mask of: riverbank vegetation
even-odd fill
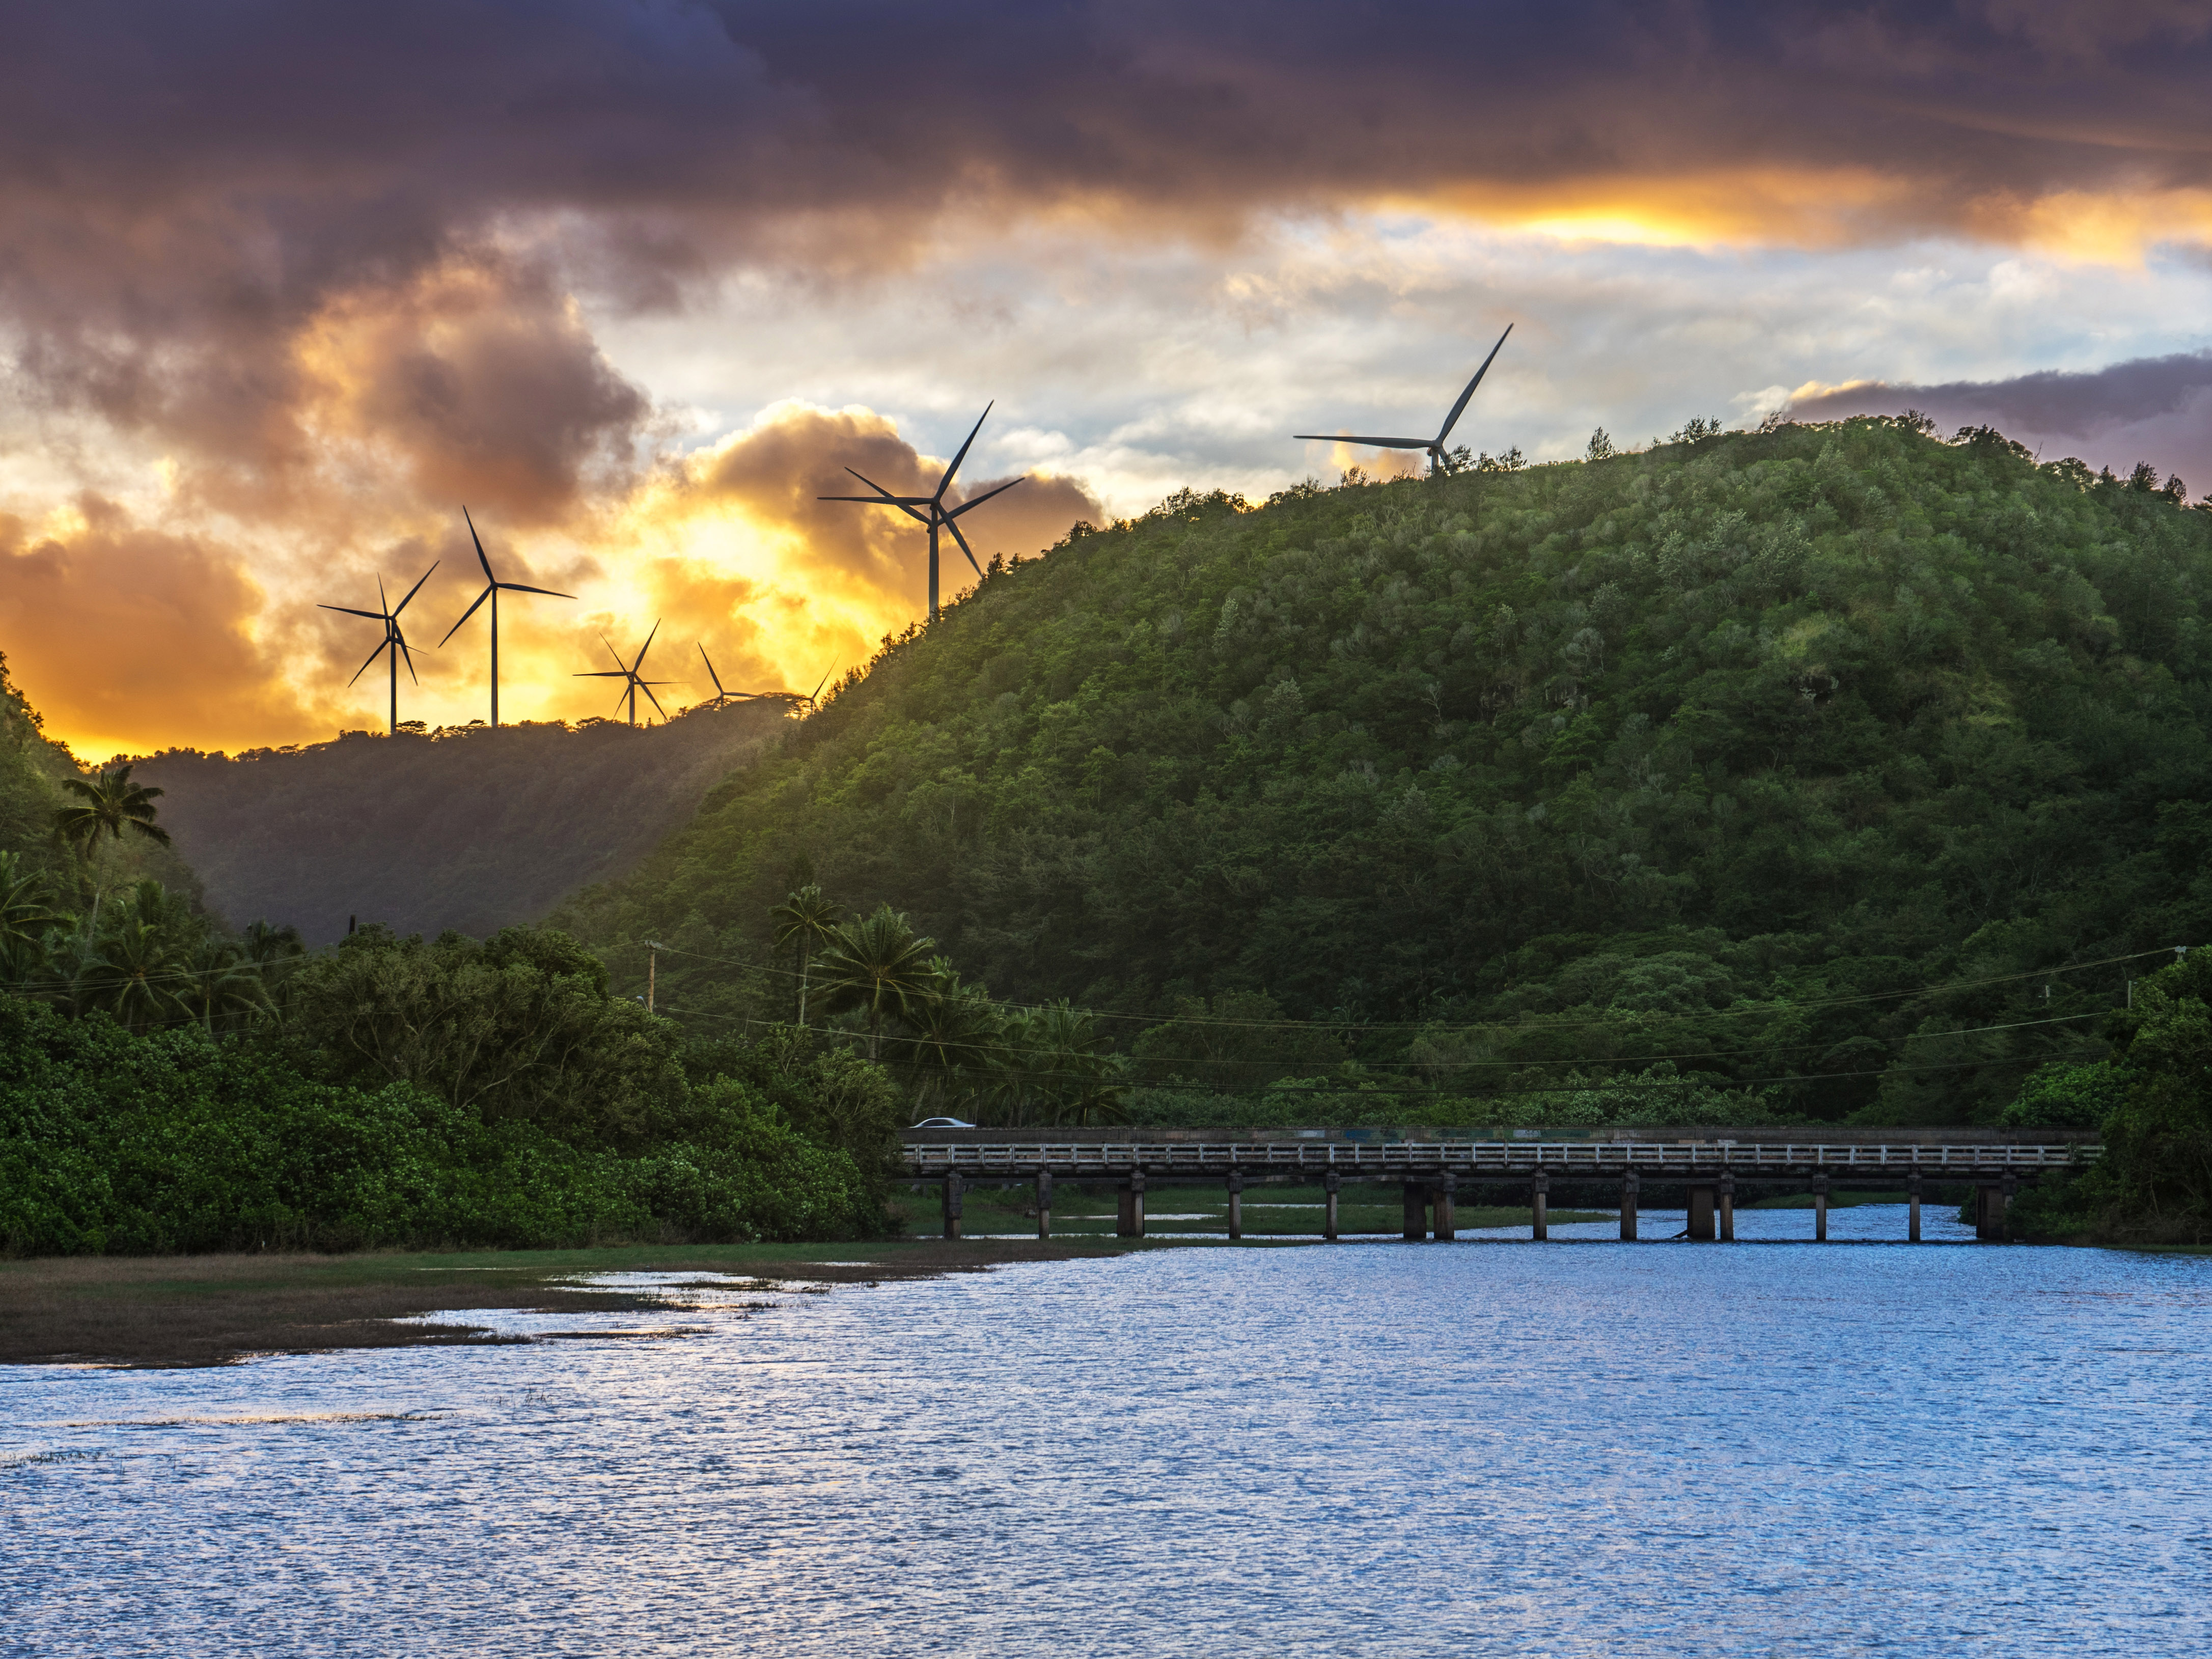
[[[608,993],[602,964],[562,934],[512,928],[479,943],[453,934],[428,943],[370,928],[314,957],[290,950],[254,962],[146,882],[89,921],[53,929],[43,972],[0,996],[0,1255],[48,1255],[465,1245],[539,1246],[621,1239],[722,1240],[866,1237],[892,1228],[884,1182],[900,1109],[891,1079],[856,1055],[793,1034],[744,1043],[689,1043],[677,1026]],[[52,964],[76,938],[91,940],[73,977]],[[202,930],[198,945],[171,949],[160,929],[189,939],[189,921]]]
[[[2079,1175],[2041,1183],[2021,1193],[2011,1218],[2016,1235],[2039,1239],[2126,1243],[2203,1245],[2212,1242],[2212,952],[2193,951],[2187,958],[2136,984],[2130,1007],[2112,1016],[2106,1027],[2109,1059],[2051,1066],[2037,1074],[2005,1115],[2011,1126],[2096,1127],[2105,1151],[2096,1164]]]

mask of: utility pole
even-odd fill
[[[648,987],[647,999],[648,1014],[654,1011],[657,951],[660,947],[655,941],[647,940],[647,944],[648,951]]]

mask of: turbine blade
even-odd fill
[[[1512,325],[1509,324],[1489,355],[1484,361],[1453,407],[1435,441],[1435,446],[1440,448],[1463,411],[1511,331]]]
[[[704,651],[703,643],[698,646],[702,659],[708,670],[710,677],[718,695],[726,696],[727,694],[719,679],[719,676],[711,662],[711,659]]]
[[[388,599],[380,574],[378,578],[380,594],[380,619],[389,621],[391,614]]]
[[[411,662],[411,653],[403,635],[395,629],[392,636],[392,642],[397,645],[408,668],[412,684],[420,684]]]
[[[969,545],[956,523],[948,516],[945,521],[945,527],[951,531],[957,543],[980,579],[982,574],[982,571]]]
[[[1293,434],[1296,439],[1343,443],[1374,447],[1412,449],[1426,449],[1437,441],[1426,438],[1397,438],[1333,434]]]
[[[372,652],[355,674],[347,683],[349,688],[373,665],[376,657],[383,653],[391,643],[388,635]]]
[[[986,410],[946,469],[931,500],[940,501],[988,416],[994,404],[994,399],[992,404],[988,404]]]
[[[963,502],[945,516],[948,523],[953,519],[1026,480],[1025,476],[1015,478]]]
[[[353,608],[323,604],[318,607],[380,622],[385,619],[381,612],[371,612]]]
[[[652,683],[639,681],[640,689],[646,690],[648,699],[652,703],[654,708],[665,720],[665,709],[659,703],[652,688],[653,684],[665,683]]]
[[[574,599],[577,596],[552,590],[546,590],[520,584],[508,583],[495,583],[494,586],[502,591],[517,592]]]
[[[617,664],[621,672],[626,674],[629,672],[628,664],[620,656],[603,633],[602,637],[603,642],[609,650],[611,654]]]
[[[817,700],[821,690],[833,672],[835,672],[834,668],[825,672],[814,691],[808,698],[809,703]]]
[[[475,531],[472,520],[464,504],[464,514],[481,564],[489,582],[496,583],[496,579],[492,571],[479,537]]]
[[[439,561],[434,561],[433,566],[424,574],[409,591],[407,594],[392,614],[395,617],[402,611],[437,567]]]
[[[627,670],[614,670],[612,671],[584,671],[572,673],[573,678],[628,678]]]
[[[659,620],[657,618],[645,644],[641,647],[635,663],[631,665],[633,673],[641,672],[642,662],[657,634]]]
[[[453,635],[491,596],[495,590],[495,586],[487,586],[441,639],[439,643],[441,647]]]

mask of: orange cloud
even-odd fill
[[[88,760],[166,744],[217,746],[288,742],[329,735],[328,712],[306,704],[286,683],[280,661],[257,636],[264,595],[237,558],[201,539],[135,525],[112,503],[88,495],[37,526],[0,514],[0,635],[13,674],[46,717],[47,732]]]

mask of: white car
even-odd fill
[[[972,1123],[948,1116],[938,1116],[927,1119],[911,1126],[912,1129],[968,1129],[977,1127]]]

